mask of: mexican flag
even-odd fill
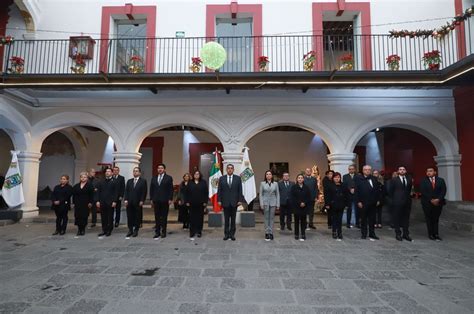
[[[249,155],[248,151],[249,151],[248,147],[244,147],[244,150],[240,176],[242,181],[242,193],[248,205],[251,201],[255,199],[257,195],[256,188],[255,178],[253,170],[250,162]]]
[[[218,204],[217,196],[219,179],[222,175],[220,168],[222,160],[221,157],[220,153],[216,149],[214,153],[213,152],[214,157],[214,161],[212,167],[210,171],[209,182],[209,197],[213,205],[213,211],[216,212],[220,212],[221,208]]]
[[[25,202],[23,192],[22,181],[22,177],[20,173],[18,162],[17,153],[16,151],[12,151],[12,160],[9,168],[7,172],[2,191],[2,195],[7,205],[11,208],[18,206]]]

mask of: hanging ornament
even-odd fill
[[[208,68],[213,70],[217,70],[223,66],[226,61],[227,57],[226,51],[223,46],[216,42],[209,42],[204,44],[200,52],[200,57],[204,65]]]

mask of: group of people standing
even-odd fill
[[[332,237],[340,242],[342,238],[343,213],[346,209],[346,227],[352,229],[351,218],[355,215],[356,227],[361,228],[361,239],[379,240],[374,230],[381,227],[381,214],[384,197],[389,196],[392,222],[397,241],[412,241],[409,231],[409,223],[412,200],[412,178],[408,175],[405,166],[400,166],[389,181],[384,182],[378,171],[373,171],[371,166],[365,164],[360,175],[356,173],[355,166],[351,165],[344,176],[337,172],[327,171],[322,183],[324,199],[323,209],[328,213],[328,228],[332,229]],[[79,182],[71,187],[68,175],[61,176],[60,183],[54,189],[51,196],[52,208],[56,214],[56,229],[53,235],[65,234],[68,221],[68,211],[74,206],[75,223],[78,229],[77,237],[85,234],[89,213],[93,213],[91,228],[95,226],[97,219],[97,210],[100,210],[102,227],[99,237],[110,236],[114,227],[118,227],[120,221],[121,201],[125,205],[127,214],[128,232],[125,238],[136,237],[143,221],[143,207],[147,194],[147,180],[141,177],[140,167],[133,168],[133,177],[126,182],[118,167],[105,169],[105,178],[101,180],[96,179],[94,170],[81,173]],[[280,230],[292,230],[293,219],[295,240],[306,241],[306,230],[316,229],[314,222],[314,210],[320,194],[318,181],[312,174],[312,170],[308,167],[304,173],[297,175],[296,182],[291,181],[288,172],[283,173],[282,180],[275,182],[272,170],[267,170],[260,185],[259,201],[264,214],[265,241],[274,240],[274,220],[276,211],[280,211]],[[202,236],[204,216],[207,211],[208,197],[208,184],[197,169],[192,175],[185,174],[179,189],[178,203],[179,207],[179,221],[183,222],[183,229],[189,229],[190,241]],[[420,185],[422,207],[425,214],[429,239],[441,241],[438,225],[442,208],[445,203],[446,187],[444,180],[436,175],[436,170],[429,166]],[[242,182],[240,176],[234,174],[234,166],[229,163],[226,167],[226,174],[219,178],[217,198],[224,215],[224,240],[235,240],[237,207],[243,203]],[[173,201],[173,178],[166,173],[166,166],[160,163],[157,168],[157,175],[153,177],[150,186],[150,198],[155,218],[154,239],[166,238],[169,208]]]

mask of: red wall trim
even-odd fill
[[[258,71],[258,57],[262,56],[263,46],[263,39],[259,36],[262,36],[262,4],[239,4],[235,1],[225,5],[206,5],[206,36],[209,41],[216,36],[215,30],[216,22],[216,16],[220,14],[231,14],[236,12],[241,13],[251,13],[253,20],[253,36],[257,36],[254,39],[254,71]]]
[[[6,0],[8,1],[4,1],[4,2],[0,8],[0,36],[4,38],[7,34],[6,33],[6,29],[9,19],[9,6],[13,4],[13,0]],[[0,72],[4,72],[3,71],[4,63],[3,65],[5,47],[3,44],[0,48]]]
[[[100,58],[99,63],[100,71],[107,73],[108,69],[108,55],[110,27],[111,21],[113,15],[127,15],[142,14],[146,16],[147,24],[147,49],[145,59],[145,72],[154,72],[155,58],[155,40],[154,40],[156,33],[156,6],[133,6],[129,4],[123,6],[106,6],[102,7],[101,34],[101,38],[102,39],[100,46]]]
[[[148,137],[146,138],[145,138],[141,145],[141,147],[147,147],[152,148],[153,152],[153,164],[152,162],[153,175],[157,175],[157,170],[158,164],[163,162],[163,153],[164,141],[164,137]]]
[[[313,48],[318,54],[315,66],[317,70],[323,70],[324,66],[324,59],[323,52],[324,50],[322,38],[323,32],[323,11],[333,11],[338,12],[340,9],[340,2],[321,2],[319,3],[313,3],[312,7],[313,21],[313,36],[318,36],[313,39]],[[363,35],[371,35],[371,31],[370,2],[348,2],[343,5],[344,10],[349,11],[358,11],[361,15],[361,26],[362,24],[361,33]],[[370,36],[368,36],[363,38],[362,49],[362,66],[364,70],[372,70],[372,49]]]
[[[201,155],[207,153],[211,153],[215,151],[216,147],[219,151],[223,152],[223,147],[221,143],[190,143],[189,146],[189,172],[191,173],[195,167],[199,169],[200,157]]]
[[[457,40],[457,46],[458,58],[460,59],[465,57],[466,55],[466,46],[465,27],[465,23],[461,23],[456,29],[457,30],[456,34]],[[463,0],[455,0],[454,2],[455,8],[455,15],[461,15],[464,13],[463,10]]]

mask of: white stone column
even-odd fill
[[[447,190],[446,199],[452,201],[458,201],[462,200],[461,174],[460,168],[461,164],[461,155],[443,155],[441,156],[434,156],[434,160],[436,161],[438,169],[438,175],[444,179],[447,186]]]
[[[327,157],[329,161],[329,165],[331,170],[341,173],[341,175],[348,173],[348,168],[349,166],[354,164],[354,161],[356,157],[356,153],[334,153],[332,154],[328,154]]]
[[[39,167],[40,159],[43,153],[39,152],[21,151],[18,155],[18,160],[21,173],[23,179],[23,189],[25,201],[21,206],[21,210],[23,211],[23,218],[29,218],[34,217],[39,215],[37,203],[38,186],[39,178]]]
[[[223,160],[223,173],[225,176],[226,172],[226,168],[228,164],[233,164],[235,173],[238,174],[240,173],[243,155],[243,153],[238,151],[233,151],[227,152],[229,151],[225,151],[221,153]]]
[[[75,183],[79,182],[80,178],[80,173],[83,172],[87,172],[87,160],[77,159],[73,162],[75,162],[74,176],[70,181],[71,185],[75,184]]]
[[[140,165],[140,161],[142,154],[137,152],[115,152],[113,153],[115,165],[119,167],[120,169],[120,174],[125,177],[125,181],[133,177],[133,168],[138,166]]]

